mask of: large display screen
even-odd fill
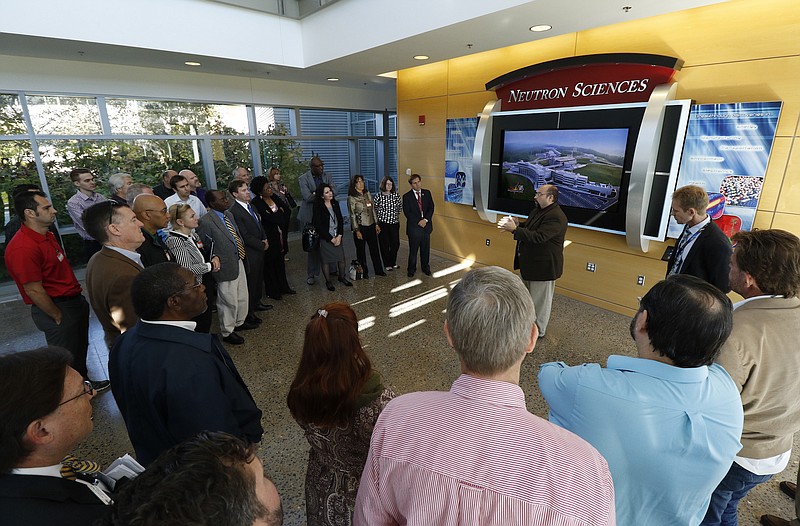
[[[624,235],[632,164],[646,103],[493,113],[489,124],[491,137],[487,207],[489,211],[526,217],[533,208],[536,189],[543,184],[555,184],[559,189],[559,202],[571,225]],[[655,170],[644,232],[646,236],[658,236],[665,219],[664,209],[670,180],[674,182],[682,148],[682,134],[688,114],[678,102],[666,106],[658,149],[653,160]]]
[[[627,145],[629,128],[593,129],[504,130],[502,134],[502,161],[497,197],[524,201],[530,203],[539,187],[543,185],[556,185],[559,190],[559,205],[564,206],[599,211],[615,211],[619,204],[620,187],[623,179],[623,167]]]

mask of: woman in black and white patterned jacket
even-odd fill
[[[396,262],[399,245],[399,233],[400,225],[399,220],[402,203],[401,196],[397,193],[395,182],[387,175],[380,184],[380,191],[374,197],[375,210],[380,228],[379,241],[382,258],[387,271],[399,268]]]

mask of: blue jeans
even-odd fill
[[[740,500],[754,487],[770,479],[774,475],[757,475],[745,469],[734,462],[729,471],[713,493],[707,512],[700,526],[711,526],[715,525],[730,526],[738,526],[737,506]]]

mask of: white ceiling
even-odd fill
[[[225,75],[324,84],[328,77],[339,77],[338,86],[393,91],[394,80],[376,76],[382,73],[421,65],[412,55],[425,54],[433,62],[572,32],[715,3],[723,0],[393,0],[341,0],[299,21],[208,0],[161,0],[147,7],[147,0],[132,4],[122,0],[106,0],[101,4],[85,0],[39,0],[33,14],[33,4],[12,0],[0,22],[0,54],[160,68],[171,70],[192,70]],[[534,24],[552,24],[552,31],[534,34],[527,29]],[[187,59],[203,63],[199,69],[183,65]],[[84,25],[69,18],[81,15]],[[83,8],[90,8],[91,18],[86,17]]]

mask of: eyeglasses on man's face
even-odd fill
[[[79,394],[68,399],[60,403],[56,406],[59,407],[70,402],[79,398],[85,395],[93,393],[93,388],[91,382],[87,380],[83,380],[83,391]]]

